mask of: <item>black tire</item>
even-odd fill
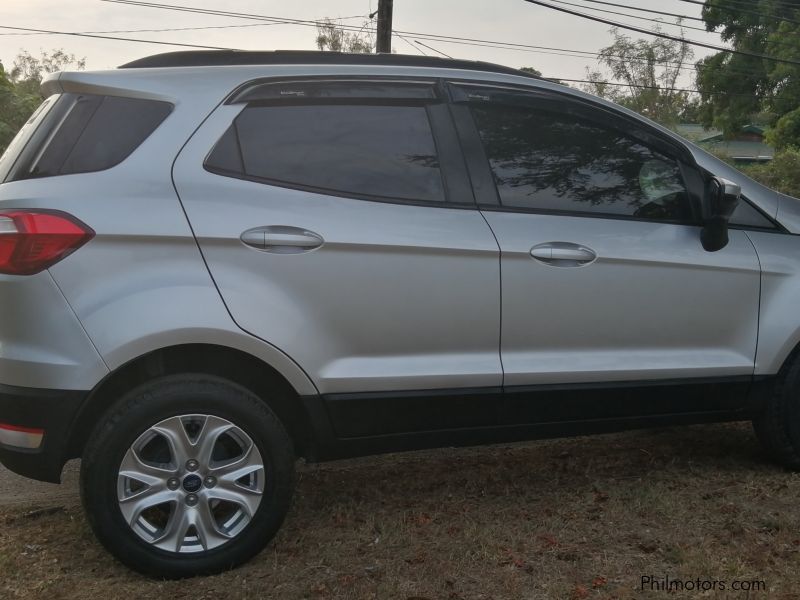
[[[94,429],[84,453],[81,468],[81,496],[88,520],[97,538],[120,562],[145,575],[171,579],[219,573],[246,562],[263,549],[279,529],[290,505],[293,488],[295,455],[291,440],[281,422],[265,403],[247,389],[221,378],[202,374],[184,374],[159,378],[138,387],[127,394],[104,416]],[[206,414],[228,420],[247,434],[260,452],[264,467],[263,492],[260,503],[247,524],[236,536],[215,548],[186,554],[162,550],[142,539],[126,521],[122,513],[117,495],[117,482],[122,459],[141,434],[165,419],[186,414]]]
[[[793,470],[800,470],[800,354],[795,354],[787,363],[779,374],[772,393],[762,414],[753,420],[754,429],[759,442],[770,457],[782,465]]]

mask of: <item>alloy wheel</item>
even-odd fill
[[[265,487],[265,467],[260,451],[251,438],[240,427],[225,419],[213,415],[189,414],[171,417],[159,422],[140,435],[126,452],[120,465],[117,481],[117,496],[121,513],[128,526],[144,541],[162,550],[177,553],[188,553],[212,550],[233,539],[243,531],[253,518],[261,503]]]

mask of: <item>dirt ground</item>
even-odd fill
[[[79,507],[76,465],[69,464],[63,486],[30,482],[0,469],[0,598],[154,598],[397,599],[401,600],[647,598],[800,598],[800,475],[789,473],[765,461],[748,424],[733,424],[648,431],[480,448],[438,450],[316,465],[300,465],[294,506],[279,536],[251,564],[219,576],[175,582],[153,581],[136,575],[114,561],[94,540]],[[686,586],[676,593],[657,589],[666,577]]]

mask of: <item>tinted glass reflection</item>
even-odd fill
[[[677,162],[656,152],[620,131],[579,120],[569,115],[540,110],[493,106],[472,108],[486,150],[503,205],[540,210],[587,212],[632,216],[650,219],[682,221],[690,219],[688,199]]]
[[[274,181],[352,194],[425,201],[444,201],[444,190],[436,150],[425,107],[324,105],[251,106],[236,119],[236,127],[242,152],[244,174]],[[216,150],[207,163],[214,168]]]

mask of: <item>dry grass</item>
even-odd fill
[[[0,508],[0,598],[184,598],[375,599],[680,598],[800,598],[800,476],[783,471],[763,460],[749,426],[736,424],[640,432],[486,448],[434,451],[301,467],[294,507],[278,538],[249,565],[221,576],[180,582],[149,581],[130,572],[109,557],[93,539],[73,495],[39,507],[55,509],[26,515],[34,506]],[[755,579],[767,582],[767,593],[688,593],[644,592],[639,589],[641,575],[679,579]]]

